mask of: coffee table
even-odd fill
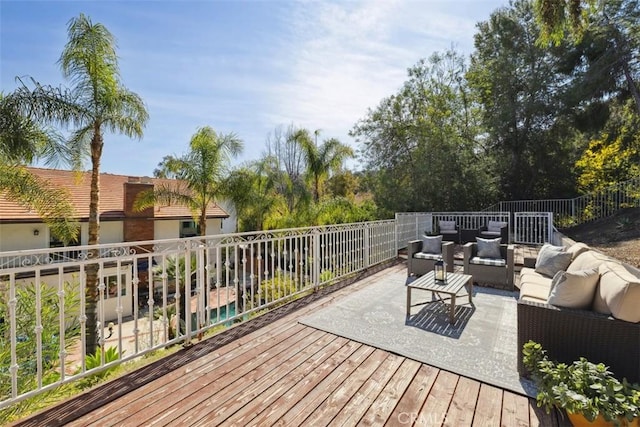
[[[413,290],[423,290],[432,292],[432,298],[437,295],[438,301],[445,303],[450,300],[449,323],[455,323],[455,317],[456,297],[465,295],[457,295],[466,285],[467,287],[469,304],[473,305],[472,299],[473,289],[473,276],[460,273],[447,273],[446,278],[446,282],[436,282],[434,279],[434,271],[429,271],[428,273],[407,284],[407,298],[406,315],[408,319],[411,315],[411,295]]]

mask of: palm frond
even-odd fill
[[[5,193],[5,197],[26,208],[35,210],[46,224],[50,227],[52,235],[66,244],[78,238],[79,225],[75,219],[75,214],[73,206],[70,202],[70,197],[67,191],[52,186],[47,182],[33,175],[25,168],[21,166],[14,166],[5,164],[0,169],[0,192]]]

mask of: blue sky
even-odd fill
[[[244,152],[233,165],[259,158],[265,151],[267,138],[279,126],[294,125],[320,131],[320,139],[335,137],[357,149],[348,131],[385,97],[394,94],[407,78],[406,70],[420,59],[453,46],[466,55],[472,53],[475,24],[488,19],[492,11],[508,4],[508,0],[380,1],[224,1],[220,0],[182,1],[62,1],[0,0],[0,90],[7,92],[16,88],[15,76],[30,76],[44,84],[69,86],[62,78],[57,62],[67,40],[67,22],[81,13],[106,26],[117,39],[122,83],[143,98],[151,117],[141,141],[114,134],[106,134],[101,171],[129,175],[150,175],[165,155],[186,153],[190,138],[199,127],[207,125],[222,133],[235,132],[244,142]],[[351,162],[350,167],[358,169],[358,162]]]

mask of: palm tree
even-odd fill
[[[160,165],[161,169],[157,171],[155,175],[172,176],[178,179],[175,183],[160,185],[150,191],[144,192],[139,195],[135,203],[135,209],[142,210],[158,204],[176,204],[188,207],[191,211],[194,219],[198,224],[199,234],[204,237],[207,233],[206,226],[206,213],[209,206],[216,203],[216,199],[225,193],[225,181],[228,175],[227,167],[232,157],[236,156],[243,150],[242,142],[234,133],[219,135],[209,125],[199,129],[192,137],[190,143],[190,151],[182,157],[166,156]]]
[[[39,127],[32,120],[22,116],[9,104],[4,96],[0,93],[0,191],[5,197],[26,208],[35,210],[49,227],[53,236],[66,244],[76,239],[78,235],[78,223],[74,219],[75,215],[73,206],[69,201],[69,197],[66,192],[51,185],[29,172],[24,166],[38,159],[44,159],[47,164],[54,164],[60,160],[64,160],[66,156],[60,136],[53,131]]]
[[[68,28],[69,39],[58,61],[64,77],[73,84],[71,90],[42,85],[33,80],[34,88],[30,90],[24,82],[11,96],[14,105],[19,107],[22,113],[39,121],[75,127],[68,141],[68,146],[73,156],[73,167],[79,170],[86,155],[90,156],[92,169],[91,176],[88,244],[93,245],[99,244],[99,189],[100,165],[104,142],[103,135],[105,131],[123,134],[127,136],[141,138],[149,116],[141,98],[121,85],[115,38],[101,23],[93,24],[87,16],[81,14],[69,21]],[[96,306],[98,293],[97,284],[98,264],[87,266],[86,349],[88,354],[94,353],[97,342],[97,329]],[[97,251],[90,251],[90,256],[97,256]]]
[[[317,203],[320,199],[321,195],[321,187],[322,181],[328,177],[331,172],[339,170],[346,159],[354,156],[353,150],[348,146],[341,143],[338,139],[332,138],[324,141],[321,145],[317,146],[317,141],[318,131],[315,132],[315,142],[310,136],[308,130],[304,129],[297,133],[296,138],[304,151],[306,159],[308,177],[312,181],[314,201]]]

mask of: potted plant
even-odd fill
[[[638,426],[638,418],[640,414],[640,385],[630,384],[624,379],[620,381],[601,363],[595,364],[582,357],[571,364],[560,363],[550,360],[540,344],[530,341],[523,346],[523,361],[538,389],[536,398],[538,406],[544,407],[548,414],[552,408],[564,409],[574,426]]]

